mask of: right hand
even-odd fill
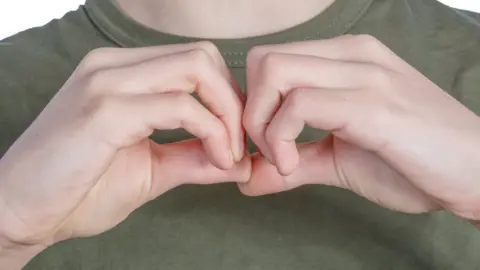
[[[132,211],[148,201],[181,184],[208,184],[229,181],[241,182],[248,181],[250,174],[250,159],[244,157],[244,135],[241,123],[243,104],[237,88],[218,50],[211,43],[199,43],[130,49],[108,48],[94,50],[81,63],[70,78],[35,121],[7,152],[0,162],[0,234],[14,242],[29,245],[41,244],[46,246],[68,238],[92,236],[106,231],[125,219]],[[183,128],[200,139],[159,145],[147,138],[155,129],[167,130]],[[203,102],[208,105],[209,110],[190,95],[196,90]]]

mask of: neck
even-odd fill
[[[158,31],[183,36],[201,38],[243,38],[264,35],[281,31],[305,22],[318,15],[331,5],[336,0],[205,0],[197,1],[187,0],[116,0],[121,9],[128,15],[138,22]]]

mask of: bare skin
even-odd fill
[[[260,195],[279,192],[307,184],[332,185],[350,190],[387,208],[408,213],[418,213],[441,209],[446,209],[465,219],[480,220],[480,166],[480,154],[477,150],[480,145],[480,118],[443,91],[374,38],[369,36],[344,36],[327,40],[258,47],[250,52],[247,71],[249,77],[248,96],[243,122],[247,132],[267,158],[254,157],[251,181],[239,185],[246,195]],[[330,136],[321,141],[296,146],[294,141],[305,125],[330,131]],[[277,103],[281,95],[285,100],[283,104]]]
[[[260,1],[256,0],[204,0],[200,1],[182,0],[116,0],[119,6],[124,12],[137,21],[149,27],[159,31],[184,36],[204,38],[242,38],[269,34],[287,29],[302,23],[318,15],[331,5],[336,0],[264,0]]]
[[[134,49],[98,49],[87,55],[45,109],[0,161],[0,269],[19,269],[45,248],[62,240],[96,235],[112,228],[143,204],[182,184],[212,184],[227,181],[237,182],[242,193],[253,196],[285,191],[306,184],[332,185],[348,189],[385,207],[404,212],[415,213],[444,209],[468,220],[480,221],[480,184],[478,180],[480,173],[480,119],[371,36],[345,36],[327,40],[255,47],[249,52],[247,64],[247,97],[241,97],[220,54],[213,44],[207,42]],[[199,139],[160,145],[147,139],[154,129],[166,130],[182,127]],[[305,125],[331,131],[325,140],[298,145],[293,141]],[[258,146],[262,154],[244,155],[245,130]],[[189,95],[195,91],[208,106],[207,110]],[[236,29],[234,36],[251,35],[255,33]],[[262,32],[271,27],[266,20]],[[277,103],[283,95],[284,104]],[[439,150],[449,155],[438,155]]]

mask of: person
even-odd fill
[[[480,22],[476,13],[456,10],[433,0],[358,0],[166,1],[88,0],[84,5],[47,25],[22,32],[0,42],[0,148],[3,156],[0,163],[0,269],[297,269],[479,269],[480,236],[475,227],[480,219]]]

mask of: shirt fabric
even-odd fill
[[[233,183],[205,186],[188,185],[176,188],[137,210],[114,229],[95,237],[65,241],[51,247],[32,260],[25,269],[143,269],[266,269],[366,269],[370,270],[399,269],[462,269],[480,269],[480,233],[469,223],[444,212],[410,215],[384,209],[346,190],[322,186],[307,186],[283,193],[253,198],[241,195]],[[259,37],[239,39],[214,39],[240,85],[245,86],[245,59],[248,49],[256,45],[328,38],[345,34],[368,34],[373,35],[434,82],[476,113],[480,114],[480,25],[477,14],[453,9],[433,0],[337,0],[326,11],[305,23],[280,32]],[[200,40],[158,32],[136,22],[124,14],[112,0],[87,0],[85,5],[42,27],[30,29],[0,42],[0,154],[2,155],[35,118],[64,83],[84,56],[93,49],[101,47],[137,47],[188,42]],[[190,136],[183,130],[157,132],[151,137],[158,142],[164,143],[186,139]],[[325,132],[306,127],[297,142],[304,142],[321,138]]]

